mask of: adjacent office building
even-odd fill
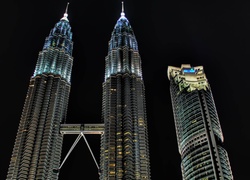
[[[193,67],[189,64],[182,64],[181,67],[168,66],[168,78],[170,81],[170,91],[177,138],[179,152],[181,157],[181,167],[183,180],[211,180],[209,179],[218,180],[233,180],[233,177],[227,152],[223,147],[223,135],[215,104],[210,86],[204,72],[203,66],[199,66]]]

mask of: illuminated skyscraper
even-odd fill
[[[82,136],[87,144],[87,142],[84,134],[101,134],[100,167],[96,161],[90,147],[89,148],[99,171],[100,179],[104,180],[113,179],[142,180],[140,179],[150,180],[150,168],[148,136],[144,84],[142,76],[141,63],[137,42],[133,31],[128,20],[125,16],[123,3],[122,5],[122,13],[115,26],[108,47],[108,55],[106,56],[105,75],[103,86],[102,117],[103,123],[97,124],[66,124],[66,118],[68,102],[71,85],[71,74],[73,62],[72,52],[73,47],[71,27],[67,18],[67,8],[63,17],[50,32],[49,36],[45,39],[45,43],[43,48],[39,55],[34,73],[31,78],[17,134],[7,175],[7,179],[58,179],[59,171],[70,153],[78,142]],[[61,157],[63,138],[64,134],[77,134],[79,135],[61,164]]]
[[[49,35],[45,40],[44,46],[41,52],[39,52],[37,63],[34,73],[30,80],[28,90],[23,109],[19,126],[7,175],[7,179],[19,179],[57,179],[58,174],[52,170],[59,167],[62,148],[63,136],[60,132],[60,124],[65,123],[69,96],[71,84],[71,73],[73,61],[72,52],[73,47],[71,27],[67,18],[67,7],[66,12],[59,22],[55,24],[54,28],[50,31]]]
[[[100,170],[101,172],[100,179],[127,179],[135,180],[150,179],[150,171],[149,154],[148,137],[147,122],[144,84],[142,76],[141,61],[138,49],[138,45],[132,28],[128,20],[125,16],[123,5],[121,15],[121,16],[116,23],[111,36],[108,46],[108,54],[105,59],[105,76],[103,85],[102,118],[104,122],[104,132],[101,137],[101,153]]]
[[[180,68],[171,66],[168,67],[168,78],[170,81],[170,91],[177,138],[178,146],[181,157],[181,167],[183,180],[208,180],[212,179],[217,180],[233,180],[233,177],[227,152],[223,147],[223,135],[211,89],[202,66],[192,67],[188,64],[182,64]]]

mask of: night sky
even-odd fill
[[[194,66],[203,66],[212,90],[224,137],[224,146],[228,153],[231,166],[235,180],[242,180],[249,179],[249,166],[246,162],[250,162],[249,144],[250,140],[249,129],[249,109],[250,95],[248,62],[250,58],[250,1],[192,1],[180,0],[174,1],[156,0],[152,1],[132,0],[124,0],[125,15],[128,19],[135,33],[142,62],[142,69],[146,95],[146,104],[148,124],[152,180],[166,179],[181,180],[180,156],[178,152],[167,74],[168,65],[180,67],[182,63]],[[0,16],[1,20],[0,60],[1,74],[1,86],[0,101],[1,105],[0,158],[0,179],[5,179],[27,91],[30,78],[34,71],[39,51],[41,51],[46,37],[54,26],[63,16],[68,1],[64,0],[23,1],[15,0],[1,2]],[[82,1],[70,0],[68,12],[68,17],[73,33],[73,55],[74,61],[71,82],[71,88],[67,119],[67,123],[101,123],[102,85],[104,81],[104,63],[108,50],[108,44],[113,28],[120,16],[121,10],[121,1],[117,0],[99,1]],[[84,176],[91,180],[98,180],[98,170],[85,143],[82,138],[62,167],[60,173],[59,180],[74,180]],[[99,145],[100,141],[100,135],[86,135],[89,144],[98,162],[100,153]],[[63,159],[76,138],[76,135],[67,135],[64,140],[62,158]]]

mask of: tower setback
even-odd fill
[[[178,147],[181,158],[181,167],[183,180],[197,179],[206,180],[214,179],[217,180],[233,180],[233,177],[227,152],[226,151],[223,146],[223,135],[216,108],[212,93],[211,88],[204,72],[203,66],[192,67],[188,64],[182,64],[180,68],[171,66],[168,67],[168,78],[170,81],[170,91],[177,138]]]

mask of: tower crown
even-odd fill
[[[117,21],[112,32],[110,42],[109,40],[109,45],[108,49],[109,53],[106,57],[106,64],[105,79],[106,79],[112,75],[117,74],[122,74],[126,73],[133,74],[141,78],[142,78],[141,67],[141,61],[140,56],[138,50],[138,44],[135,35],[131,26],[127,18],[125,17],[123,1],[122,3],[122,9],[120,18]]]
[[[126,32],[126,33],[130,33],[130,34],[134,35],[134,33],[130,24],[128,20],[125,16],[124,8],[124,4],[122,1],[122,9],[120,18],[118,19],[116,24],[112,33],[112,35],[114,34]]]
[[[70,82],[71,76],[72,61],[73,61],[72,55],[73,47],[72,36],[71,27],[67,18],[68,3],[64,14],[63,18],[60,19],[51,30],[48,36],[46,37],[43,49],[39,54],[39,56],[34,74],[33,76],[39,75],[44,73],[47,74],[54,74],[59,75],[63,78],[69,82]]]
[[[49,35],[46,39],[43,49],[47,49],[53,47],[61,49],[63,49],[71,55],[72,55],[72,47],[73,49],[72,36],[71,27],[69,23],[67,10],[68,12],[68,7],[69,3],[67,3],[66,9],[63,17],[55,24],[54,28],[52,28]]]

